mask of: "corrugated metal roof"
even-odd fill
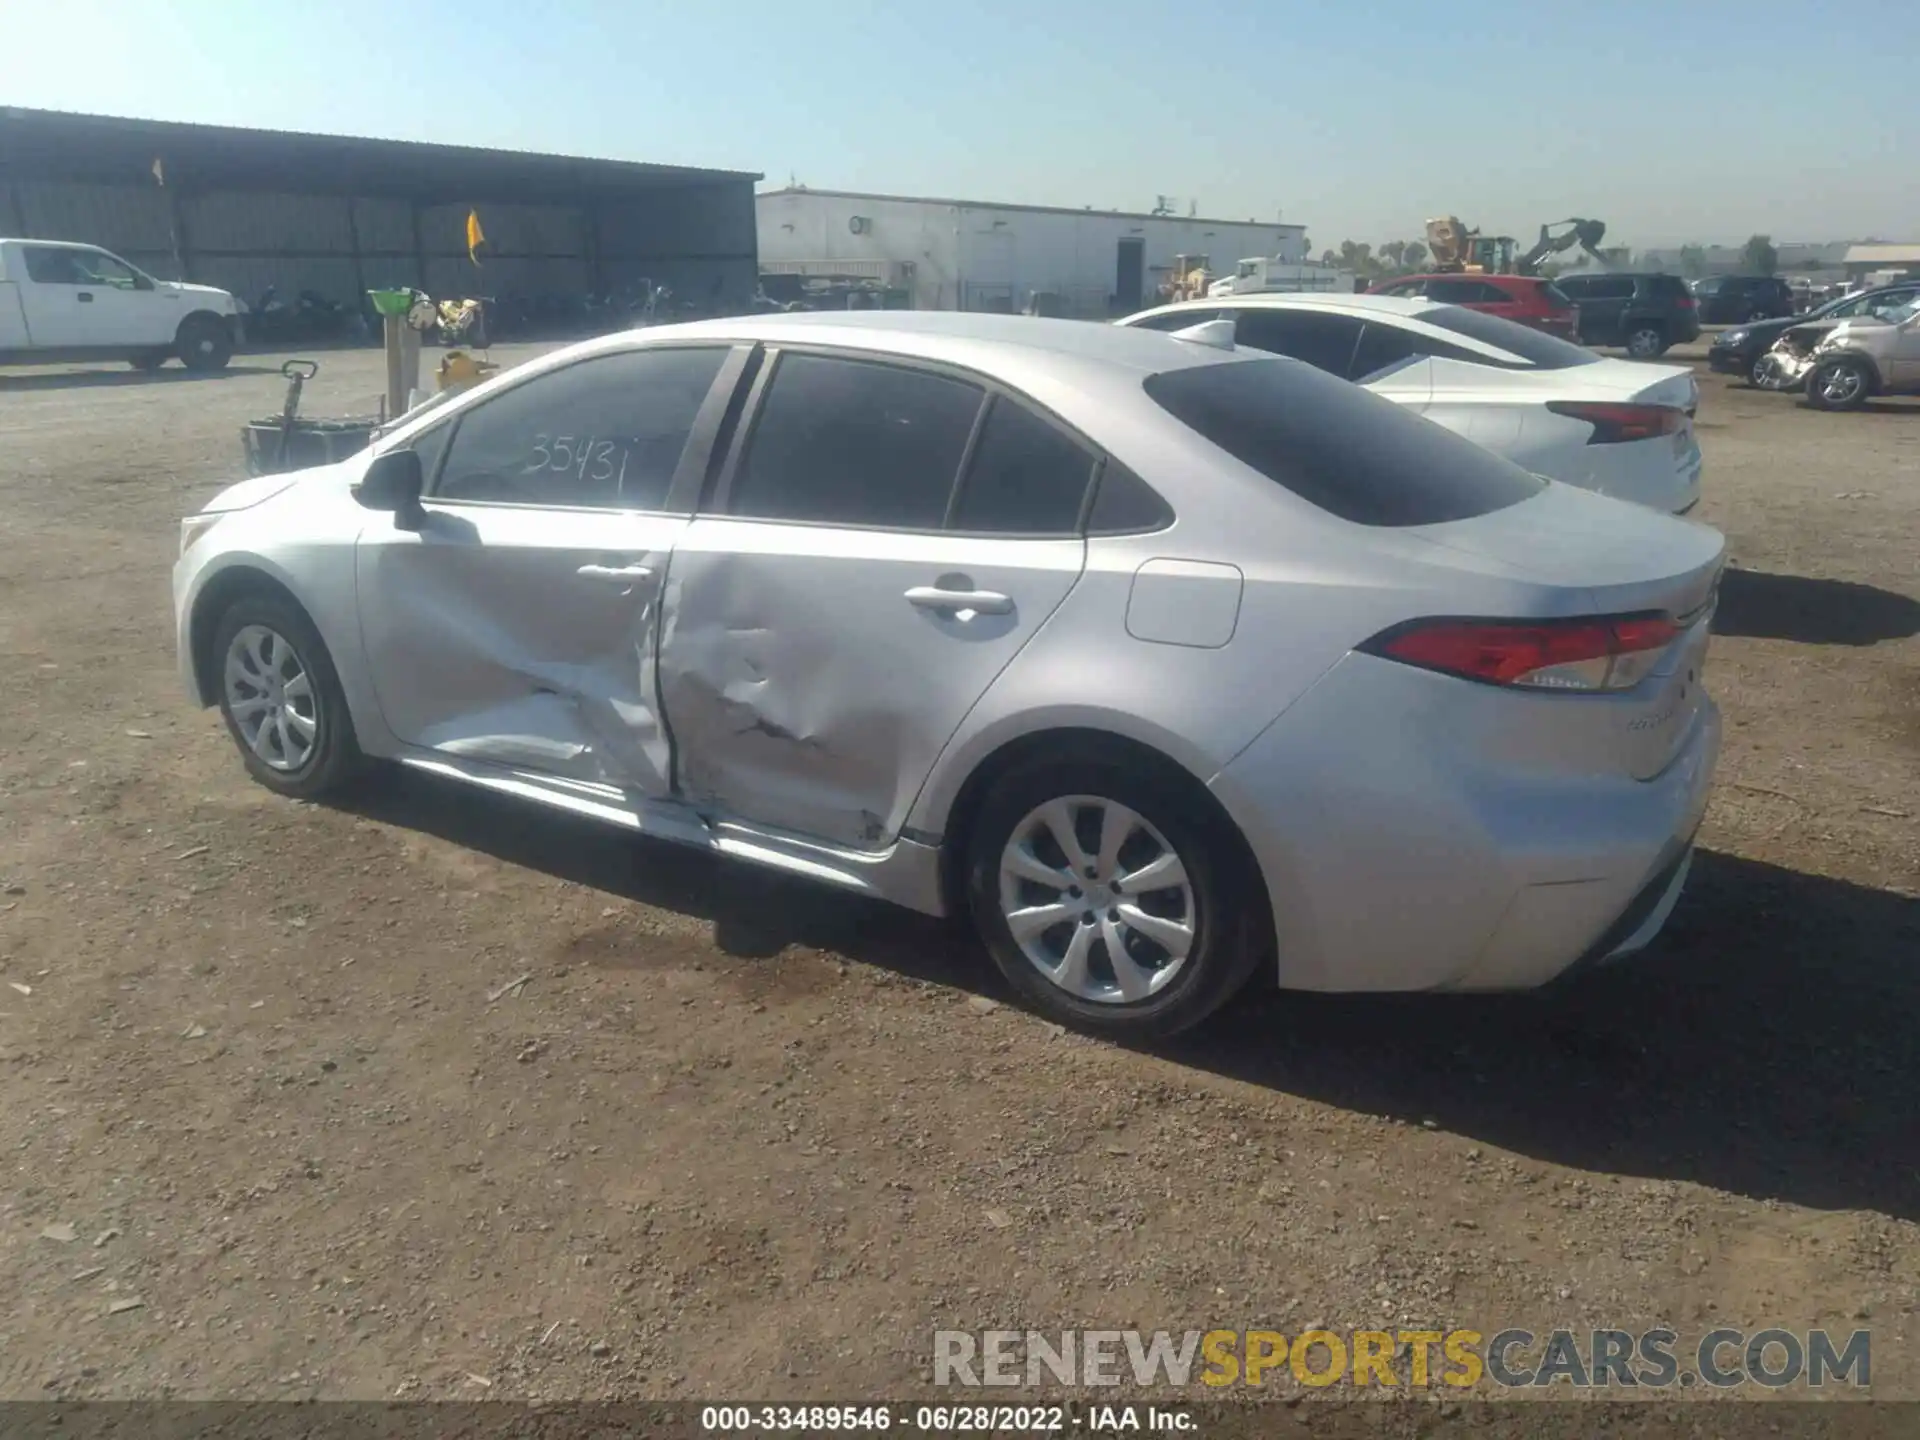
[[[756,199],[784,196],[813,196],[868,201],[920,204],[959,208],[1070,215],[1200,225],[1251,227],[1266,230],[1305,231],[1304,223],[1174,215],[1070,207],[820,189],[802,186],[790,186],[758,193]]]
[[[1849,247],[1844,258],[1844,264],[1876,264],[1909,265],[1920,264],[1920,244],[1858,244]]]
[[[6,107],[0,109],[0,170],[20,178],[155,182],[151,167],[160,159],[167,186],[446,197],[450,200],[570,200],[692,184],[759,181],[759,172],[720,170],[429,143],[216,126]]]

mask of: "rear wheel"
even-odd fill
[[[1809,378],[1807,386],[1808,401],[1814,408],[1835,411],[1853,410],[1859,408],[1873,391],[1873,376],[1867,367],[1857,360],[1843,358],[1826,362],[1817,367]]]
[[[1256,877],[1222,822],[1212,821],[1177,782],[1125,762],[1052,759],[1033,761],[1001,778],[986,797],[971,837],[968,870],[969,903],[976,925],[1002,975],[1038,1010],[1070,1025],[1110,1035],[1144,1039],[1173,1035],[1202,1022],[1243,987],[1261,953]]]
[[[228,363],[234,349],[228,327],[215,317],[207,315],[190,316],[181,323],[177,338],[177,351],[188,370],[209,372],[223,369]]]
[[[345,697],[326,646],[306,615],[285,599],[265,593],[244,596],[226,609],[214,633],[212,655],[217,670],[221,714],[249,772],[262,784],[283,795],[308,799],[339,787],[360,773],[362,762]]]
[[[1663,354],[1668,347],[1666,335],[1659,326],[1642,324],[1631,327],[1626,338],[1626,349],[1635,359],[1651,359]]]

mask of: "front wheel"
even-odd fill
[[[969,904],[977,927],[1000,972],[1037,1010],[1067,1024],[1121,1038],[1163,1038],[1197,1026],[1243,987],[1262,952],[1257,924],[1264,911],[1252,898],[1259,883],[1228,833],[1175,784],[1133,764],[1053,759],[1033,762],[1002,777],[986,798],[971,837],[968,867]]]
[[[1645,360],[1656,358],[1669,347],[1664,332],[1656,326],[1638,326],[1629,331],[1626,341],[1626,349],[1633,358]]]
[[[324,642],[304,613],[286,599],[258,593],[238,599],[221,617],[214,636],[212,656],[219,669],[220,711],[249,772],[264,786],[286,796],[308,799],[339,787],[359,773],[362,763],[344,693]]]
[[[233,352],[233,341],[228,327],[215,317],[203,315],[190,317],[181,323],[177,341],[177,350],[185,366],[190,370],[201,372],[221,371],[229,362]]]
[[[1867,367],[1857,360],[1839,359],[1826,362],[1816,368],[1807,383],[1807,399],[1813,407],[1821,410],[1842,411],[1858,409],[1873,391],[1873,378]]]

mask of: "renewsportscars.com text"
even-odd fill
[[[1319,1389],[1334,1385],[1469,1389],[1477,1386],[1607,1388],[1847,1386],[1865,1388],[1871,1384],[1871,1335],[1862,1329],[1837,1338],[1826,1331],[1713,1329],[1689,1342],[1667,1328],[1532,1331],[1509,1327],[1490,1334],[1475,1330],[1309,1330],[1294,1336],[1267,1330],[1155,1331],[936,1331],[934,1338],[934,1383],[946,1386],[1109,1386],[1222,1387],[1298,1384]]]

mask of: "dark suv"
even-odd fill
[[[1790,317],[1796,312],[1795,298],[1787,282],[1779,277],[1754,276],[1721,276],[1698,280],[1692,287],[1701,324],[1738,324]]]
[[[1634,274],[1613,272],[1562,276],[1555,281],[1557,288],[1579,307],[1579,337],[1585,345],[1623,347],[1636,359],[1653,359],[1672,346],[1697,339],[1702,331],[1695,300],[1682,277],[1662,274]]]

